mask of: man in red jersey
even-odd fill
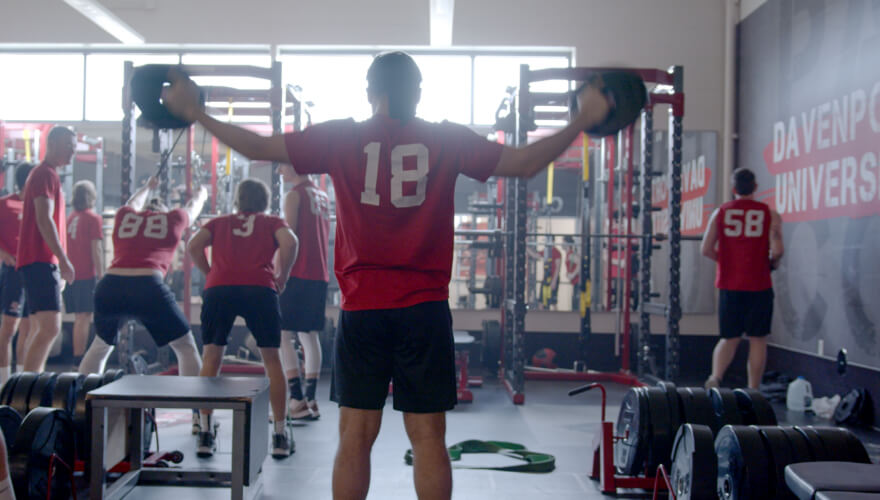
[[[73,329],[73,355],[78,365],[85,351],[94,309],[94,292],[97,280],[101,279],[104,271],[103,256],[103,219],[93,211],[97,197],[95,185],[87,180],[77,182],[73,189],[73,202],[74,210],[67,220],[67,242],[68,254],[75,270],[75,278],[72,284],[65,288],[62,295],[66,312],[75,314]]]
[[[44,161],[30,173],[25,187],[23,199],[23,215],[17,253],[17,268],[21,273],[32,323],[28,338],[23,366],[25,371],[40,372],[44,370],[49,351],[61,328],[61,301],[62,279],[70,284],[74,279],[74,269],[66,253],[66,224],[64,195],[57,169],[69,165],[76,150],[76,134],[69,128],[57,126],[50,130],[47,139],[47,149]]]
[[[317,419],[320,415],[316,399],[316,389],[322,361],[322,354],[318,336],[324,328],[327,288],[329,279],[328,262],[328,243],[330,214],[329,199],[326,193],[313,184],[307,175],[297,174],[291,165],[283,164],[278,168],[284,180],[293,184],[284,201],[284,216],[289,226],[299,238],[300,245],[298,257],[292,269],[285,289],[280,298],[282,317],[282,355],[290,392],[289,415],[292,419]],[[303,347],[305,368],[305,390],[301,387],[299,358],[294,348],[293,337],[295,331]]]
[[[445,413],[456,405],[454,349],[448,298],[453,251],[454,184],[459,173],[484,181],[492,175],[530,177],[544,168],[571,144],[578,134],[605,121],[611,106],[600,90],[588,85],[579,97],[581,110],[567,127],[521,149],[506,147],[489,141],[463,126],[450,123],[429,123],[414,116],[420,96],[421,73],[411,57],[399,51],[377,55],[367,73],[367,94],[374,116],[363,122],[337,120],[314,125],[301,132],[265,137],[209,117],[199,102],[199,87],[177,71],[169,72],[173,82],[165,94],[164,104],[179,117],[200,123],[219,139],[248,158],[292,164],[299,174],[326,172],[332,176],[337,202],[335,272],[343,295],[334,356],[335,400],[340,404],[339,443],[332,476],[334,499],[365,499],[370,479],[370,453],[378,432],[390,380],[394,382],[394,408],[404,413],[404,424],[413,449],[415,490],[420,499],[449,499],[452,492],[451,468],[445,442]]]
[[[20,274],[16,269],[16,255],[23,208],[23,201],[19,195],[24,189],[28,175],[33,168],[31,164],[23,162],[14,169],[16,193],[0,198],[0,259],[2,263],[0,270],[0,339],[0,386],[10,377],[11,340],[17,328],[19,332],[16,348],[19,367],[23,363],[24,345],[30,326],[29,315]]]
[[[712,372],[706,383],[706,387],[717,387],[734,357],[743,334],[749,339],[748,384],[750,388],[759,388],[766,363],[767,344],[766,337],[770,333],[774,297],[770,273],[777,265],[784,252],[781,216],[765,204],[754,199],[754,193],[757,188],[754,172],[745,168],[739,168],[733,172],[733,188],[734,200],[721,205],[711,216],[701,246],[702,254],[717,262],[716,286],[719,290],[719,326],[721,338],[714,349],[712,361]]]
[[[219,375],[227,340],[237,316],[241,316],[257,342],[270,384],[270,396],[274,425],[272,456],[279,459],[288,457],[294,450],[293,440],[287,431],[287,385],[279,351],[281,331],[278,291],[283,290],[297,254],[298,240],[282,218],[263,213],[268,209],[270,194],[265,184],[255,179],[244,179],[237,187],[235,204],[237,213],[216,217],[203,226],[189,241],[188,250],[195,264],[206,276],[201,316],[204,347],[204,363],[201,376],[214,377]],[[210,411],[202,410],[197,454],[201,457],[211,457],[216,449],[216,437]],[[279,270],[274,265],[276,250],[279,254]],[[211,247],[211,263],[206,256],[207,247]]]
[[[176,248],[185,229],[198,216],[207,197],[205,187],[200,188],[195,197],[182,209],[169,210],[157,198],[147,202],[150,192],[159,184],[155,175],[116,212],[112,237],[114,252],[114,258],[104,277],[97,283],[94,296],[96,336],[80,363],[79,372],[85,374],[102,372],[115,343],[121,322],[128,319],[141,321],[158,346],[170,345],[177,359],[180,376],[197,376],[201,368],[201,360],[188,321],[177,304],[173,294],[163,280],[171,263]]]

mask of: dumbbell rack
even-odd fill
[[[600,432],[594,442],[593,463],[590,478],[599,481],[601,493],[616,494],[618,489],[639,489],[654,491],[655,500],[658,492],[668,490],[671,499],[676,499],[670,488],[669,480],[662,464],[659,466],[655,476],[634,477],[616,474],[614,462],[614,442],[622,437],[614,435],[614,422],[606,420],[606,402],[607,396],[605,387],[598,383],[593,383],[569,391],[568,395],[573,396],[597,388],[602,392]]]

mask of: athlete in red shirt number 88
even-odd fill
[[[753,194],[757,188],[754,173],[742,167],[733,173],[734,199],[720,206],[711,216],[703,240],[701,250],[704,255],[716,261],[716,286],[719,290],[719,328],[721,337],[713,353],[712,373],[705,383],[708,388],[718,386],[734,356],[741,337],[745,335],[749,338],[748,387],[758,388],[766,364],[767,336],[770,332],[773,307],[773,295],[771,273],[784,253],[781,229],[781,217],[765,204],[754,199]]]
[[[531,177],[560,155],[582,132],[606,121],[611,105],[599,89],[588,85],[579,96],[579,110],[567,128],[520,149],[496,145],[462,126],[446,122],[430,123],[414,117],[420,94],[421,73],[411,57],[399,51],[377,55],[367,73],[367,94],[374,116],[363,122],[336,120],[312,126],[301,132],[265,137],[209,117],[199,101],[199,88],[177,71],[170,71],[171,87],[165,92],[164,105],[178,117],[200,123],[220,140],[250,159],[292,164],[297,173],[330,173],[337,199],[337,227],[334,266],[343,297],[334,361],[335,400],[340,404],[339,443],[332,482],[334,498],[365,498],[369,487],[370,451],[377,435],[390,379],[394,381],[394,408],[404,413],[404,423],[413,446],[415,486],[419,498],[449,498],[451,494],[451,469],[445,443],[445,413],[456,404],[454,353],[448,295],[453,246],[454,185],[459,173],[482,181],[493,175]]]

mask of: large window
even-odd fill
[[[477,55],[474,61],[474,124],[483,125],[494,124],[496,111],[504,96],[507,87],[517,87],[519,83],[520,65],[527,63],[532,70],[539,69],[569,67],[569,57],[559,56],[485,56]],[[549,82],[539,82],[530,86],[531,91],[542,92],[564,92],[568,90],[568,85],[563,81],[551,81]]]
[[[83,54],[48,54],[0,53],[0,67],[4,68],[3,76],[0,80],[0,119],[5,120],[30,121],[78,121],[83,119]]]
[[[422,73],[421,100],[417,109],[419,117],[431,121],[439,121],[446,120],[467,125],[471,120],[471,56],[446,56],[416,55],[414,58]]]
[[[371,116],[371,109],[366,97],[366,72],[373,58],[368,55],[344,55],[340,54],[314,55],[286,55],[281,58],[285,84],[296,85],[302,87],[302,98],[314,105],[310,112],[314,123],[330,120],[351,117],[357,120],[362,120]]]

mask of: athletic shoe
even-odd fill
[[[288,419],[293,420],[312,420],[313,416],[307,401],[303,400],[299,400],[291,398],[289,401],[289,406]]]
[[[292,436],[288,435],[289,432],[286,428],[284,433],[273,433],[273,446],[271,454],[274,459],[284,459],[289,457],[295,450],[295,445]]]
[[[308,407],[311,413],[312,417],[312,418],[316,420],[320,418],[320,415],[318,407],[316,400],[309,400],[308,403]]]
[[[192,435],[197,435],[201,433],[200,418],[198,411],[193,411],[192,422]]]
[[[720,381],[716,378],[711,376],[709,377],[708,377],[704,384],[704,388],[707,389],[717,388],[720,387]]]
[[[199,441],[196,454],[201,458],[211,458],[217,449],[216,438],[216,431],[214,432],[199,432]]]

